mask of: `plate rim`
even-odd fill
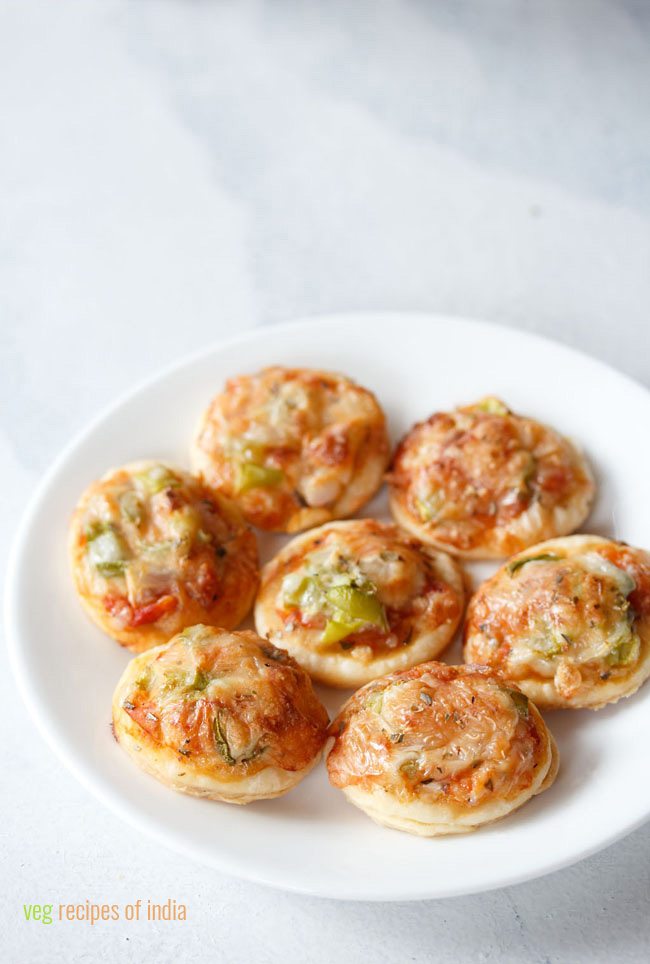
[[[441,325],[459,322],[548,346],[589,363],[647,396],[650,392],[642,383],[599,358],[548,336],[471,316],[422,311],[372,309],[306,315],[290,321],[250,326],[234,335],[211,342],[155,370],[103,406],[63,447],[30,494],[13,536],[7,562],[3,611],[6,646],[11,669],[24,705],[46,745],[90,794],[131,827],[170,850],[225,874],[295,894],[348,901],[382,902],[442,899],[488,892],[539,878],[571,866],[607,848],[645,824],[650,818],[650,802],[647,812],[574,854],[539,863],[535,870],[502,875],[499,879],[485,883],[432,888],[429,893],[420,888],[410,891],[402,886],[398,891],[359,895],[343,888],[335,894],[289,879],[284,871],[273,877],[237,865],[224,853],[219,860],[212,852],[202,853],[176,831],[150,824],[108,784],[99,779],[64,741],[55,738],[56,727],[47,723],[53,719],[50,712],[31,689],[20,642],[17,585],[20,565],[32,527],[32,521],[46,498],[51,484],[72,453],[117,411],[153,386],[210,355],[253,341],[263,332],[280,334],[338,323],[417,321]]]

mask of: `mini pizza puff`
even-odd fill
[[[168,642],[132,659],[118,684],[113,699],[113,727],[117,741],[139,767],[173,789],[184,793],[237,804],[277,797],[299,783],[318,761],[326,736],[328,714],[314,692],[309,677],[287,654],[250,632],[230,632],[200,625],[187,628]]]
[[[570,533],[581,525],[590,510],[595,488],[589,465],[574,443],[537,421],[514,413],[501,401],[490,396],[475,404],[436,414],[414,426],[400,442],[390,470],[391,510],[397,522],[422,540],[467,558],[504,558],[541,540]]]
[[[81,602],[90,616],[108,635],[136,653],[167,641],[172,635],[187,626],[200,622],[234,629],[250,610],[258,584],[258,559],[256,537],[233,503],[210,491],[188,473],[162,462],[140,461],[109,472],[84,492],[73,515],[69,536],[69,553],[75,585]]]
[[[368,518],[330,523],[293,538],[264,569],[255,608],[256,631],[287,650],[317,680],[338,687],[356,687],[384,673],[405,668],[438,655],[451,642],[462,616],[464,601],[464,577],[459,565],[447,554],[420,542],[396,526]]]
[[[295,532],[353,514],[374,495],[381,484],[390,455],[385,416],[374,395],[343,375],[322,371],[274,366],[253,374],[229,379],[223,391],[213,399],[200,420],[192,448],[192,466],[209,487],[236,501],[248,521],[264,530]]]
[[[501,671],[542,708],[598,708],[634,693],[650,675],[650,555],[643,550],[594,535],[575,535],[542,543],[514,556],[480,587],[469,604],[465,628],[465,661],[483,663]]]
[[[499,674],[484,666],[455,666],[430,661],[403,672],[394,673],[371,682],[354,694],[331,725],[326,759],[330,782],[343,791],[348,800],[381,825],[427,837],[468,832],[507,816],[553,783],[558,769],[558,755],[555,743],[536,707],[528,698]]]

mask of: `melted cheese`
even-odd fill
[[[157,747],[172,751],[184,765],[231,779],[257,772],[269,766],[296,771],[308,766],[319,751],[324,740],[327,714],[313,692],[309,679],[286,654],[265,643],[252,633],[228,633],[205,626],[196,626],[186,630],[165,646],[139,657],[133,671],[121,690],[122,707]]]
[[[547,759],[548,739],[540,716],[524,698],[486,670],[473,667],[453,667],[429,663],[370,684],[352,698],[330,728],[336,739],[327,760],[331,781],[338,787],[360,786],[366,790],[380,788],[402,800],[453,803],[462,809],[470,809],[496,799],[513,800],[534,783],[541,760]]]

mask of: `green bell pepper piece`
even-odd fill
[[[244,462],[238,464],[236,468],[235,489],[237,493],[242,493],[254,488],[273,487],[281,484],[284,479],[284,473],[279,469],[256,464],[252,462]]]
[[[335,586],[326,591],[326,598],[335,610],[334,617],[337,621],[351,623],[359,622],[378,626],[387,630],[388,625],[383,605],[376,595],[362,590],[353,586]]]
[[[311,577],[307,576],[302,579],[298,585],[293,591],[288,593],[283,596],[283,602],[287,605],[293,608],[300,608],[305,593],[311,588],[315,586],[315,582]]]
[[[182,482],[165,466],[161,464],[157,464],[152,466],[144,472],[136,474],[135,478],[140,482],[148,495],[152,496],[165,489],[170,488],[179,488]]]
[[[523,566],[530,562],[551,561],[557,561],[560,557],[552,553],[545,553],[521,559],[520,559],[508,565],[508,572],[512,575],[516,574]]]
[[[140,525],[144,519],[145,515],[145,509],[142,501],[135,491],[131,490],[127,490],[119,497],[119,503],[122,514],[126,519],[136,525]]]
[[[640,642],[639,637],[634,633],[631,634],[615,643],[607,657],[608,664],[616,666],[626,666],[636,661],[638,658],[640,647]]]
[[[488,414],[492,414],[504,416],[510,414],[510,411],[504,403],[499,399],[493,396],[488,396],[471,406],[472,409]]]
[[[326,644],[339,642],[360,629],[364,624],[357,621],[341,622],[334,619],[329,619],[321,636],[321,642]]]
[[[527,719],[529,715],[529,701],[527,696],[520,691],[508,688],[505,688],[505,692],[509,695],[513,702],[518,713],[522,718]]]
[[[108,577],[119,575],[123,573],[126,567],[126,549],[122,540],[114,528],[109,525],[96,530],[88,542],[88,552],[90,561],[100,573]]]

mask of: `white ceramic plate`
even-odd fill
[[[647,764],[647,735],[650,730],[650,684],[633,697],[605,710],[547,714],[561,751],[561,772],[553,787],[507,819],[474,834],[428,840],[378,827],[328,785],[323,765],[286,797],[241,808],[177,795],[140,772],[114,742],[109,729],[111,694],[129,656],[86,620],[75,597],[68,572],[65,543],[68,519],[81,490],[109,467],[143,457],[164,457],[186,465],[189,440],[200,411],[228,376],[276,363],[341,370],[375,391],[387,411],[394,439],[430,412],[496,392],[513,407],[558,427],[583,445],[597,472],[600,493],[587,529],[650,547],[650,454],[640,439],[640,427],[650,424],[650,394],[608,367],[569,349],[531,335],[458,318],[379,314],[326,317],[307,323],[257,329],[188,360],[154,378],[105,413],[62,454],[41,485],[18,535],[7,584],[6,615],[11,658],[22,693],[50,746],[92,792],[126,820],[164,844],[225,872],[295,891],[337,898],[401,900],[459,895],[514,883],[563,867],[598,850],[642,823],[650,814],[650,770]],[[344,694],[328,690],[326,700],[332,713],[343,700]],[[386,512],[382,496],[364,514]],[[269,538],[261,541],[264,560],[273,549]],[[473,567],[475,578],[491,571]],[[445,658],[459,659],[455,648]]]

